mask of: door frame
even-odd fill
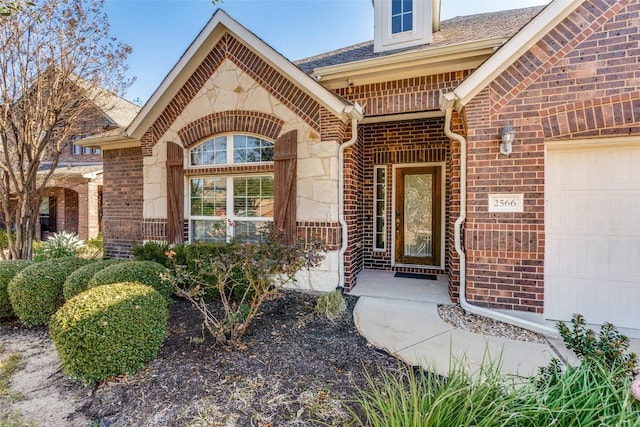
[[[418,163],[392,164],[392,189],[391,214],[389,219],[391,222],[391,267],[407,267],[419,269],[432,269],[445,270],[445,243],[446,219],[445,215],[446,211],[446,162],[431,162],[427,163]],[[416,168],[418,167],[440,167],[440,173],[441,186],[440,197],[440,252],[440,262],[438,265],[416,264],[412,264],[400,263],[396,261],[396,217],[395,213],[396,201],[397,169],[408,168]]]

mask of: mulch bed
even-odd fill
[[[104,426],[310,426],[319,424],[340,426],[350,423],[358,409],[351,400],[356,388],[366,387],[365,370],[376,378],[379,368],[397,369],[399,365],[396,359],[371,347],[355,328],[351,314],[356,301],[356,297],[345,297],[349,308],[342,317],[332,322],[313,313],[317,296],[287,290],[280,298],[265,303],[262,315],[252,323],[239,348],[231,350],[212,345],[214,340],[202,328],[200,315],[186,300],[178,300],[171,306],[167,337],[160,350],[158,357],[136,376],[115,378],[97,386],[82,409],[84,415]]]

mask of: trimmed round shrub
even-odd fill
[[[88,283],[88,288],[114,283],[129,282],[138,282],[150,286],[156,290],[166,298],[169,299],[173,293],[173,288],[170,280],[167,279],[170,273],[167,268],[153,261],[128,261],[109,266],[97,272]]]
[[[30,327],[47,324],[51,316],[64,302],[62,290],[66,278],[74,271],[90,262],[89,260],[71,257],[48,260],[30,265],[18,273],[8,284],[8,292],[11,305],[16,315],[23,325]]]
[[[105,268],[118,263],[124,262],[124,259],[103,259],[99,260],[96,260],[74,271],[66,280],[63,285],[63,295],[65,300],[69,300],[74,296],[86,290],[89,282],[95,273]]]
[[[165,336],[168,313],[167,302],[165,298],[151,287],[137,283],[116,283],[89,289],[73,297],[50,318],[49,331],[58,353],[64,371],[71,377],[90,383],[120,374],[133,374],[155,357]]]
[[[27,260],[0,260],[0,319],[14,317],[15,314],[12,308],[7,289],[8,284],[13,277],[22,270],[33,263]]]

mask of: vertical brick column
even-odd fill
[[[126,149],[108,150],[104,152],[103,227],[105,257],[109,258],[116,257],[131,257],[131,242],[142,244],[143,196],[143,160],[141,148],[124,148]]]

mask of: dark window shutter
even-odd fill
[[[181,243],[183,239],[184,205],[184,181],[183,158],[183,148],[179,145],[172,142],[167,142],[167,160],[166,164],[167,170],[167,206],[168,210],[167,215],[167,240],[171,243]]]
[[[296,178],[297,156],[297,131],[293,130],[281,136],[275,141],[274,164],[274,184],[275,188],[274,201],[275,205],[274,220],[274,231],[284,231],[285,243],[290,244],[296,239]]]

